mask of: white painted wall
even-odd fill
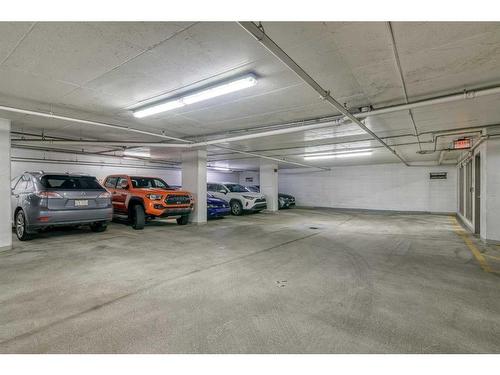
[[[404,211],[439,212],[456,212],[457,206],[457,195],[456,170],[455,166],[419,167],[408,167],[398,164],[383,164],[379,165],[336,167],[329,171],[298,173],[297,169],[279,170],[279,192],[288,193],[296,197],[297,205],[308,206]],[[448,172],[448,180],[429,180],[429,172],[442,172]]]
[[[11,160],[11,174],[13,177],[21,174],[26,171],[33,171],[40,170],[56,172],[86,173],[101,179],[109,175],[118,173],[143,175],[160,177],[168,183],[172,185],[181,185],[181,169],[161,169],[148,167],[145,163],[115,157],[93,156],[29,150],[19,149],[12,149],[12,154],[13,158],[18,157],[38,159],[39,162]],[[208,180],[215,182],[238,182],[239,177],[237,173],[226,173],[208,170],[207,173]],[[54,159],[61,160],[98,163],[114,163],[115,165],[58,164],[48,161],[44,161],[44,159]]]
[[[10,153],[10,120],[0,119],[0,251],[3,250],[10,249],[12,245],[11,196],[11,189]]]
[[[244,186],[249,186],[260,185],[260,177],[259,172],[251,171],[241,171],[243,172],[239,172],[239,183]],[[252,179],[252,181],[246,181],[247,179],[248,178]]]

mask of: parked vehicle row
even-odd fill
[[[105,231],[108,223],[115,217],[127,220],[134,229],[143,229],[146,222],[155,218],[174,217],[179,225],[187,224],[195,202],[192,194],[179,187],[172,187],[160,178],[154,177],[132,176],[122,174],[106,176],[101,185],[93,176],[77,174],[63,174],[39,172],[27,172],[11,181],[12,217],[17,237],[22,241],[30,239],[37,232],[47,227],[89,225],[93,232]],[[255,191],[236,183],[207,183],[207,218],[222,217],[231,214],[239,216],[245,212],[259,212],[267,208],[266,197],[258,191],[258,186],[254,187]],[[295,205],[295,200],[292,196],[280,194],[280,209]]]
[[[264,195],[256,192],[251,192],[242,185],[234,183],[207,183],[207,191],[214,196],[225,201],[230,205],[231,213],[237,216],[243,214],[244,211],[248,211],[259,212],[267,208],[267,202]]]
[[[295,206],[295,199],[292,195],[281,193],[278,194],[278,199],[279,209],[281,209],[290,208]],[[255,192],[260,192],[260,186],[258,185],[252,185],[254,186],[249,186],[245,187],[250,191]]]

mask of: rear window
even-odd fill
[[[42,186],[48,189],[73,190],[103,190],[102,186],[98,182],[95,177],[85,176],[52,175],[44,175],[40,181]]]

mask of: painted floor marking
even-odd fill
[[[483,270],[487,272],[492,272],[492,270],[485,258],[466,232],[462,228],[455,217],[452,217],[452,220],[454,227],[455,232],[463,239],[469,249],[480,265]]]

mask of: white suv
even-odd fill
[[[225,200],[230,204],[231,212],[234,215],[241,215],[245,211],[255,211],[257,212],[267,208],[267,204],[265,196],[263,194],[249,191],[242,185],[234,183],[207,183],[207,191],[216,197]]]

